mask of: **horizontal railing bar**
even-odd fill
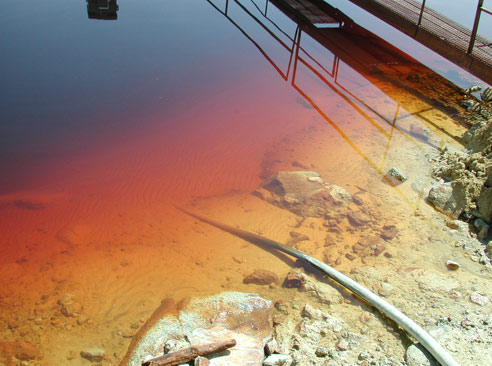
[[[492,15],[492,10],[490,10],[484,7],[479,8],[482,9],[480,10],[488,14]]]

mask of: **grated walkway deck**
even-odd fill
[[[420,26],[418,24],[420,14],[421,2],[413,0],[350,0],[350,1],[412,37],[421,43],[457,64],[488,83],[492,85],[492,42],[483,37],[477,35],[475,46],[471,54],[467,53],[471,35],[470,30],[437,12],[429,8],[425,8]],[[487,17],[487,14],[482,14],[482,17]],[[482,18],[482,22],[487,20]]]

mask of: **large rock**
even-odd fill
[[[178,339],[186,337],[192,345],[222,341],[228,339],[235,339],[237,343],[230,351],[210,360],[210,365],[218,366],[235,365],[261,366],[264,358],[264,347],[272,333],[272,323],[271,319],[272,303],[256,294],[233,292],[224,292],[217,295],[203,298],[195,298],[189,301],[178,313],[165,315],[156,321],[140,339],[129,351],[128,362],[120,365],[140,366],[142,361],[162,355],[164,346],[170,339]]]
[[[492,121],[482,122],[474,124],[463,136],[463,140],[466,144],[467,149],[472,152],[490,152],[492,149]]]
[[[492,216],[492,121],[482,122],[475,123],[463,137],[467,147],[467,151],[451,151],[447,148],[443,149],[437,163],[433,169],[434,176],[442,178],[449,182],[445,188],[446,194],[450,193],[449,185],[452,191],[448,201],[444,203],[446,207],[441,208],[439,204],[435,204],[436,208],[447,213],[451,212],[455,217],[464,211],[491,222]],[[445,189],[440,186],[430,192],[436,194]]]
[[[429,191],[428,200],[437,210],[453,218],[457,218],[463,211],[464,207],[459,205],[453,193],[453,188],[451,182],[442,183],[433,188]]]
[[[304,171],[282,171],[284,172],[279,172],[263,185],[264,188],[277,195],[285,197],[294,201],[300,201],[308,198],[324,189],[320,175],[316,172]]]
[[[344,189],[338,186],[324,183],[319,173],[308,171],[283,171],[278,173],[263,183],[262,187],[254,192],[257,196],[279,207],[287,209],[296,214],[305,217],[323,217],[326,213],[346,204],[352,200],[351,194]]]

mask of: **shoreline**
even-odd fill
[[[474,262],[476,244],[461,225],[434,211],[424,200],[430,187],[432,163],[438,153],[428,142],[438,146],[448,137],[439,135],[439,130],[432,131],[428,140],[417,138],[418,145],[396,135],[393,141],[401,148],[380,152],[380,134],[373,132],[375,144],[358,138],[365,130],[352,130],[352,139],[371,161],[383,157],[386,167],[398,166],[406,172],[409,179],[396,187],[383,183],[381,173],[387,168],[367,169],[367,160],[348,145],[333,149],[325,147],[326,135],[333,141],[336,134],[330,126],[313,115],[312,121],[303,130],[294,132],[265,152],[262,167],[264,177],[268,172],[305,169],[318,171],[327,183],[338,185],[360,200],[370,221],[360,226],[353,226],[347,215],[328,219],[339,229],[327,232],[326,218],[309,217],[301,221],[297,215],[270,204],[248,192],[238,192],[191,199],[189,205],[209,216],[283,242],[291,240],[290,231],[296,231],[310,239],[296,243],[300,249],[320,259],[333,261],[338,267],[374,291],[386,293],[387,299],[424,326],[450,327],[453,338],[444,341],[458,349],[456,359],[472,356],[466,345],[454,338],[456,333],[471,336],[473,327],[462,321],[465,317],[476,326],[487,327],[481,321],[490,303],[482,307],[470,301],[470,296],[476,292],[492,299],[485,282],[491,278],[485,266]],[[267,268],[283,279],[292,266],[239,240],[204,226],[188,218],[180,217],[172,227],[149,214],[149,219],[163,231],[158,237],[134,239],[111,246],[96,244],[94,253],[83,252],[82,247],[90,232],[84,226],[67,228],[60,236],[68,244],[60,245],[60,253],[51,259],[52,265],[39,264],[52,283],[51,288],[39,298],[37,294],[25,305],[2,297],[5,308],[16,309],[18,320],[1,318],[6,342],[26,341],[39,346],[43,359],[28,361],[33,365],[67,362],[75,366],[88,364],[79,351],[91,346],[103,347],[107,353],[101,364],[114,364],[122,358],[131,340],[162,299],[170,294],[178,301],[189,296],[208,295],[224,290],[255,292],[273,301],[283,300],[289,304],[291,318],[287,319],[285,334],[291,334],[306,304],[311,302],[305,293],[276,287],[243,284],[243,278],[257,268]],[[366,343],[349,350],[334,349],[335,362],[359,362],[360,353],[367,350],[382,365],[392,357],[395,365],[403,361],[406,350],[399,335],[382,319],[352,297],[343,295],[341,304],[310,304],[324,311],[338,316],[353,333],[364,336]],[[372,238],[385,225],[397,227],[395,236],[383,242],[388,255],[347,258],[346,254],[354,255],[352,247],[365,238]],[[458,261],[462,268],[456,272],[447,270],[446,260]],[[68,278],[65,269],[86,267],[85,274],[72,270]],[[38,264],[28,257],[28,262],[36,273]],[[362,207],[352,201],[350,211],[357,211]],[[167,242],[165,253],[156,239]],[[168,207],[165,216],[177,214]],[[27,325],[37,334],[25,333]],[[376,343],[367,335],[378,334]],[[441,322],[448,317],[461,321]],[[182,278],[181,284],[167,280]],[[453,138],[448,144],[460,147]],[[428,161],[423,164],[414,164],[422,158]],[[340,334],[336,334],[337,342],[345,338]],[[351,161],[344,160],[343,156],[354,156]],[[10,266],[21,268],[23,261]],[[471,314],[463,315],[467,309],[473,309]],[[339,136],[334,140],[341,142],[346,141]],[[326,246],[328,233],[332,241]],[[435,120],[443,121],[441,114]],[[275,219],[264,220],[263,216]]]

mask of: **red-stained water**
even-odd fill
[[[404,90],[391,80],[422,72],[447,91],[454,91],[452,84],[383,43],[374,57],[395,57],[400,64],[379,68],[390,76],[389,81],[371,72],[367,47],[348,49],[349,59],[337,54],[325,44],[304,33],[297,53],[291,41],[298,36],[297,25],[271,5],[270,18],[287,31],[283,35],[247,1],[244,6],[266,23],[289,48],[282,47],[237,4],[231,2],[228,15],[221,14],[224,4],[201,1],[119,1],[118,21],[86,20],[84,1],[77,5],[54,1],[32,7],[28,2],[10,2],[0,21],[3,68],[0,105],[2,112],[0,159],[0,324],[4,341],[26,340],[40,349],[45,359],[33,362],[56,365],[69,358],[74,366],[84,362],[73,355],[91,344],[113,350],[108,363],[119,361],[129,341],[129,335],[165,297],[182,297],[240,287],[243,273],[262,265],[283,270],[288,266],[235,239],[226,239],[215,231],[206,231],[174,208],[193,204],[246,225],[260,227],[283,240],[282,228],[292,220],[250,195],[269,173],[302,165],[321,172],[325,179],[352,190],[356,187],[384,191],[393,189],[381,182],[381,175],[410,150],[416,159],[444,138],[427,120],[452,120],[436,96],[419,89],[426,81]],[[426,142],[410,133],[412,124],[432,129],[432,138]],[[420,197],[403,190],[397,192],[412,208]],[[67,293],[75,296],[73,312],[63,310],[63,298]],[[235,255],[245,259],[243,267],[231,259]]]

